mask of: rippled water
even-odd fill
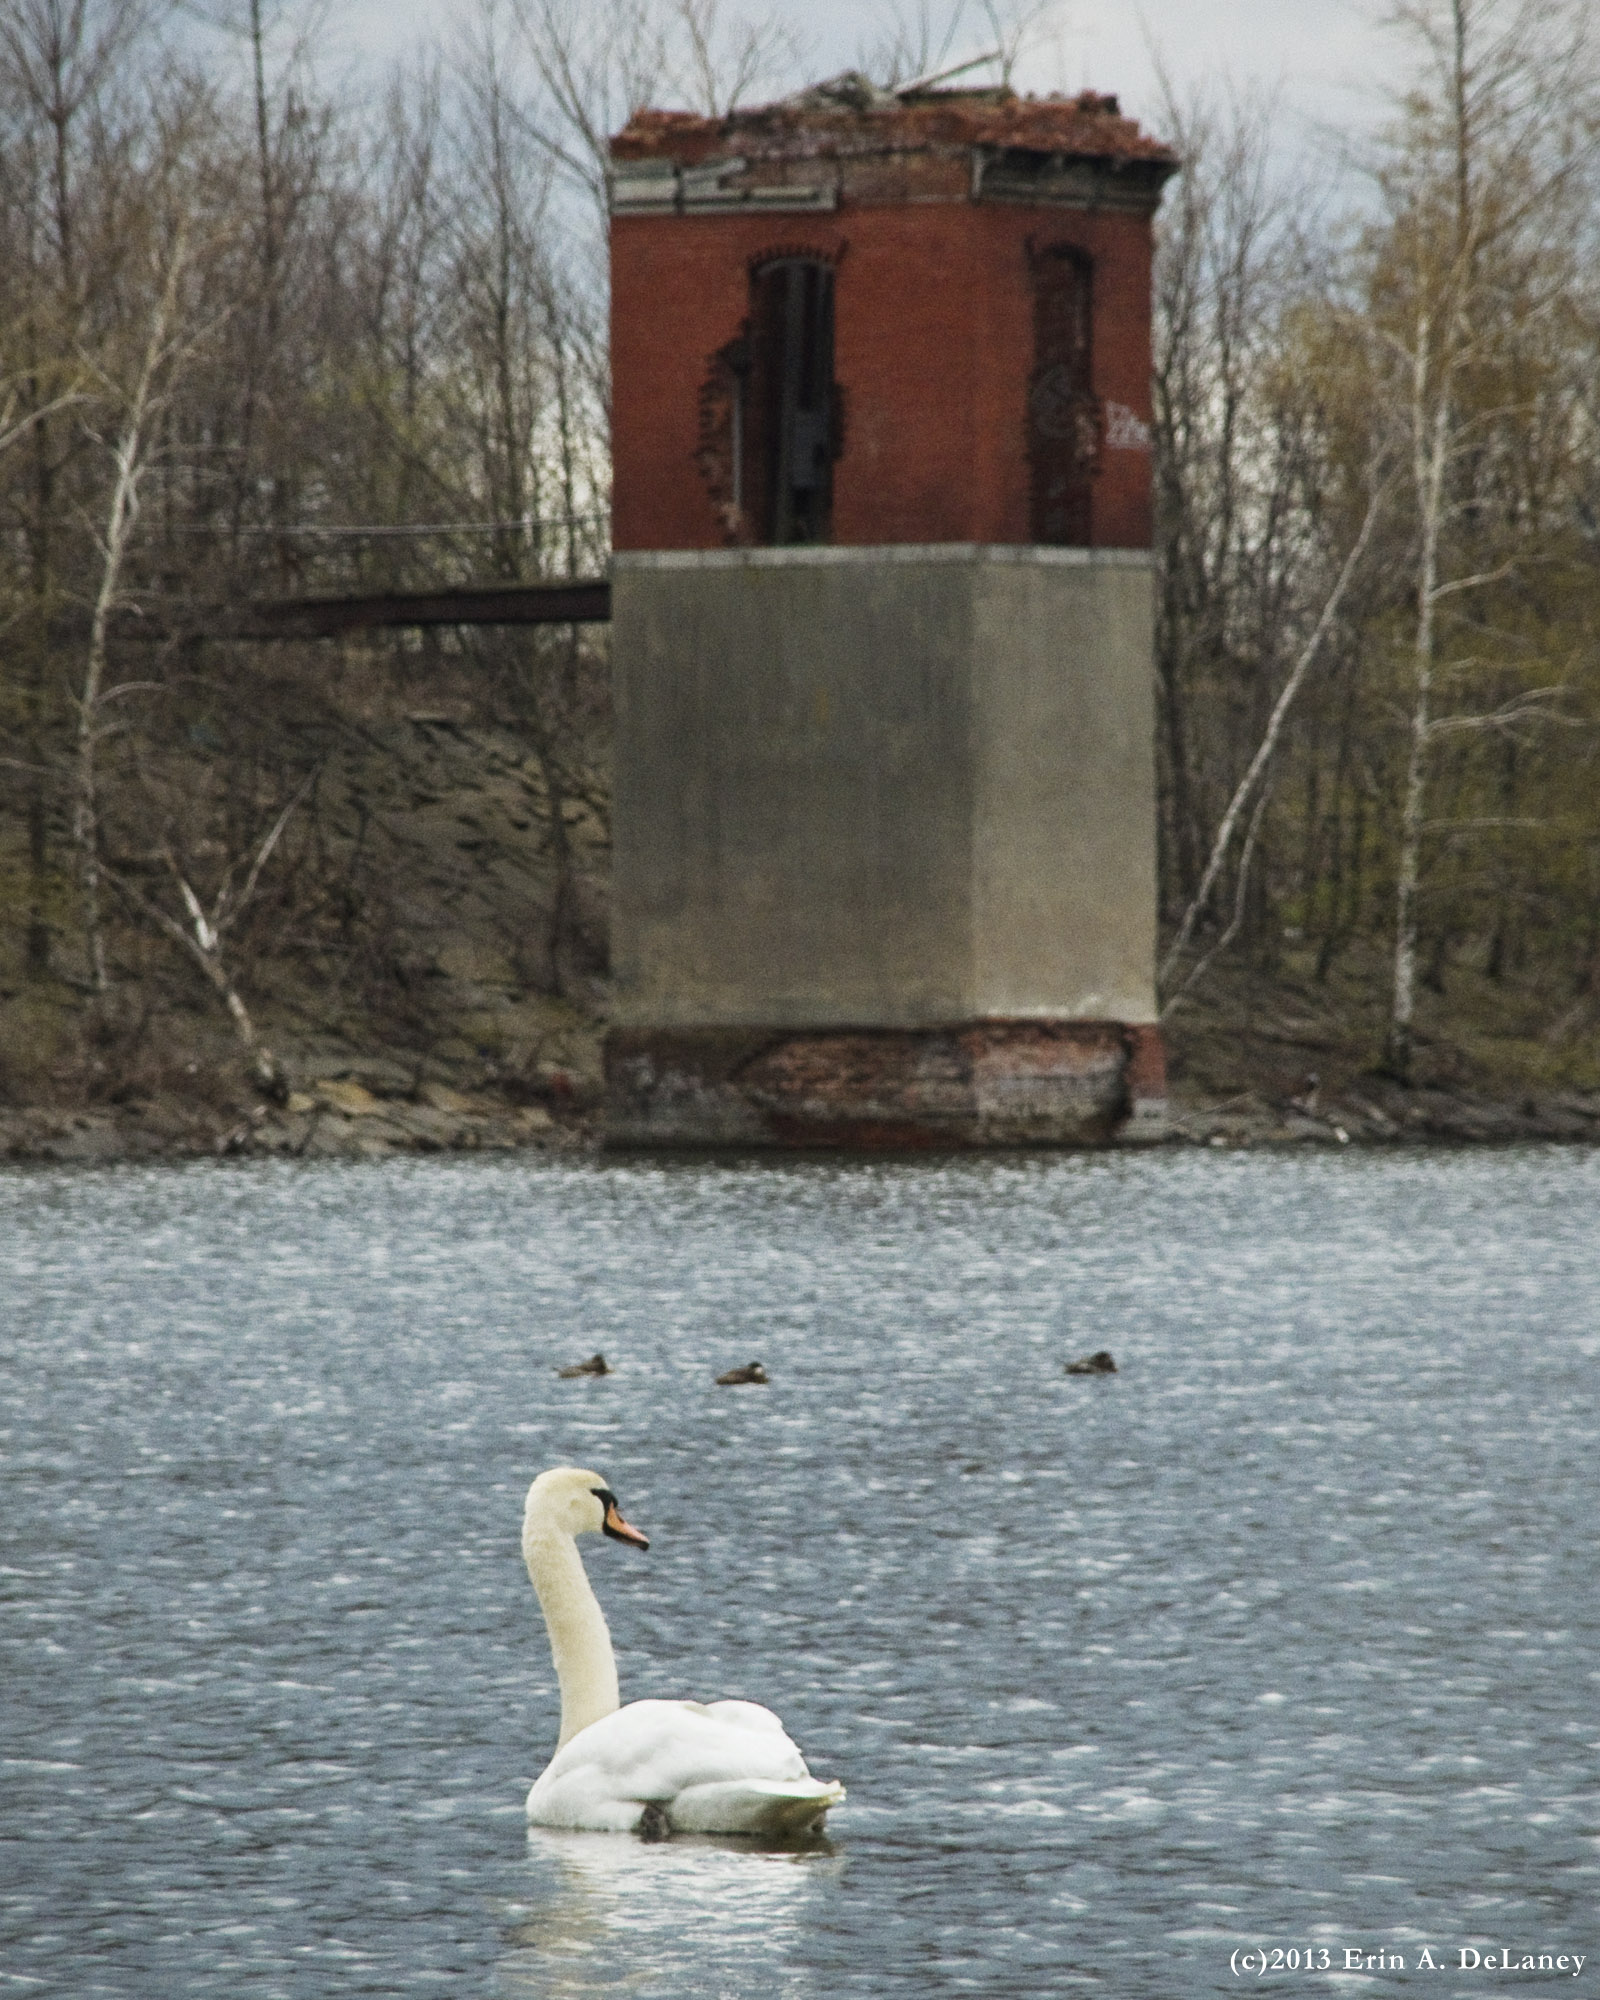
[[[936,1993],[1182,1995],[1231,1989],[1237,1948],[1400,1954],[1408,1969],[1286,1979],[1303,1990],[1463,1995],[1600,1993],[1600,1610],[1594,1586],[1600,1159],[1580,1152],[1304,1157],[1205,1154],[894,1164],[563,1164],[537,1160],[19,1172],[0,1176],[2,1687],[0,1989],[73,1995],[907,1996]],[[618,1648],[625,1694],[749,1695],[777,1707],[818,1772],[849,1784],[830,1851],[764,1855],[729,1844],[525,1832],[521,1799],[552,1745],[557,1711],[542,1627],[516,1552],[522,1491],[533,1472],[561,1460],[599,1467],[654,1546],[587,1549]],[[1586,1953],[1581,1978],[1459,1970],[1460,1950]],[[603,1347],[613,1378],[559,1382],[552,1369]],[[1117,1378],[1066,1378],[1063,1360],[1107,1345]],[[756,1357],[772,1387],[717,1390],[715,1371]],[[1412,1970],[1423,1943],[1449,1974]]]

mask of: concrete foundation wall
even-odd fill
[[[1142,552],[938,546],[618,554],[612,578],[617,719],[613,949],[619,1028],[916,1028],[993,1018],[1153,1022],[1154,886],[1150,573]]]
[[[1155,1020],[1154,968],[1156,901],[1153,644],[1151,574],[1147,562],[1062,562],[1046,561],[981,564],[974,569],[972,890],[973,938],[971,1013],[979,1017],[1037,1017],[1146,1023]]]

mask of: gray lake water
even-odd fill
[[[1600,1994],[1600,1612],[1592,1557],[1599,1510],[1600,1158],[1577,1150],[1486,1154],[1158,1155],[916,1163],[650,1164],[518,1160],[11,1172],[0,1176],[0,1599],[0,1991],[91,1996],[578,1996],[1195,1995],[1270,1983],[1323,1993]],[[744,1695],[777,1708],[818,1773],[849,1784],[826,1850],[771,1854],[705,1841],[527,1833],[522,1796],[553,1746],[557,1709],[542,1625],[516,1551],[523,1491],[534,1472],[565,1460],[602,1470],[653,1548],[585,1544],[630,1697]],[[1585,1955],[1582,1974],[1476,1968],[1504,1952]],[[1229,1969],[1239,1950],[1308,1954],[1316,1971]],[[601,1347],[617,1374],[569,1383],[552,1371]],[[757,1357],[770,1388],[716,1389],[717,1370]],[[1063,1361],[1107,1346],[1117,1377],[1067,1378]]]

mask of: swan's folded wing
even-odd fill
[[[812,1782],[800,1752],[771,1712],[747,1703],[716,1704],[647,1700],[628,1704],[584,1728],[559,1751],[530,1794],[528,1815],[541,1823],[606,1829],[634,1824],[645,1803],[670,1806],[681,1794],[700,1788],[756,1782],[777,1785]]]
[[[774,1734],[789,1741],[780,1718],[770,1709],[762,1705],[738,1699],[724,1699],[704,1706],[704,1712],[711,1717],[746,1729]]]
[[[800,1751],[779,1725],[752,1727],[745,1715],[732,1720],[699,1703],[646,1700],[630,1703],[582,1731],[565,1747],[557,1761],[571,1759],[588,1738],[588,1761],[643,1800],[665,1801],[690,1786],[749,1778],[779,1781],[809,1776]],[[737,1704],[743,1710],[755,1705]]]

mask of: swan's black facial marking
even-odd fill
[[[648,1539],[625,1520],[616,1497],[608,1488],[591,1489],[602,1504],[603,1512],[602,1529],[607,1536],[643,1549],[649,1549]]]

